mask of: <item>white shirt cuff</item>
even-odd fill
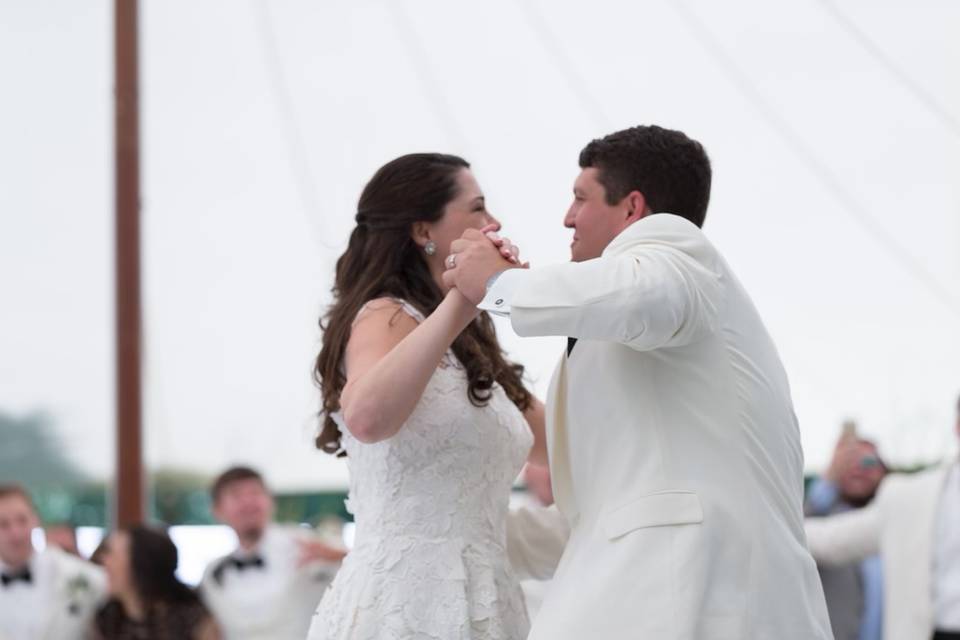
[[[487,311],[493,314],[506,317],[510,315],[512,298],[528,270],[513,268],[501,272],[487,291],[485,296],[478,306],[480,310]]]

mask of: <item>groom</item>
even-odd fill
[[[515,269],[485,234],[471,230],[453,244],[444,279],[483,309],[508,316],[519,336],[568,336],[568,348],[555,371],[547,403],[549,458],[556,502],[570,526],[570,536],[530,636],[534,640],[653,638],[660,640],[818,640],[832,638],[821,586],[804,538],[802,508],[802,450],[786,376],[774,345],[750,299],[726,262],[701,230],[710,196],[711,168],[702,146],[681,132],[641,125],[595,140],[582,149],[573,202],[563,224],[573,230],[572,262],[534,269]]]

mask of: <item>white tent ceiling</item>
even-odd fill
[[[388,0],[350,2],[144,0],[142,12],[143,165],[148,456],[152,464],[216,469],[237,459],[257,464],[282,488],[341,485],[345,466],[310,450],[311,414],[318,400],[309,376],[318,338],[316,316],[328,300],[332,263],[344,245],[361,185],[381,163],[404,152],[439,149],[470,159],[495,213],[535,265],[567,259],[568,232],[561,226],[580,149],[589,139],[632,124],[655,123],[682,129],[704,142],[715,166],[714,192],[706,227],[752,293],[777,342],[791,378],[810,467],[826,464],[841,418],[854,415],[894,463],[933,459],[953,449],[952,412],[960,384],[960,102],[960,4],[943,0],[907,4],[861,0],[580,2]],[[0,284],[0,410],[50,410],[75,456],[95,472],[108,473],[112,423],[112,310],[111,19],[109,2],[0,3]],[[522,341],[501,325],[503,340],[543,391],[560,345],[551,339]]]

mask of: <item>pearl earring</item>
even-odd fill
[[[437,246],[434,241],[430,240],[425,244],[424,249],[425,253],[430,256],[435,255],[437,250]]]

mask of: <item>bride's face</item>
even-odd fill
[[[487,210],[484,196],[472,172],[468,169],[462,169],[457,176],[457,196],[447,204],[440,220],[427,226],[428,238],[436,243],[437,249],[435,255],[427,257],[431,270],[440,287],[445,290],[440,276],[444,269],[444,262],[450,252],[450,244],[461,236],[468,229],[480,229],[493,223],[499,227],[499,221]]]

